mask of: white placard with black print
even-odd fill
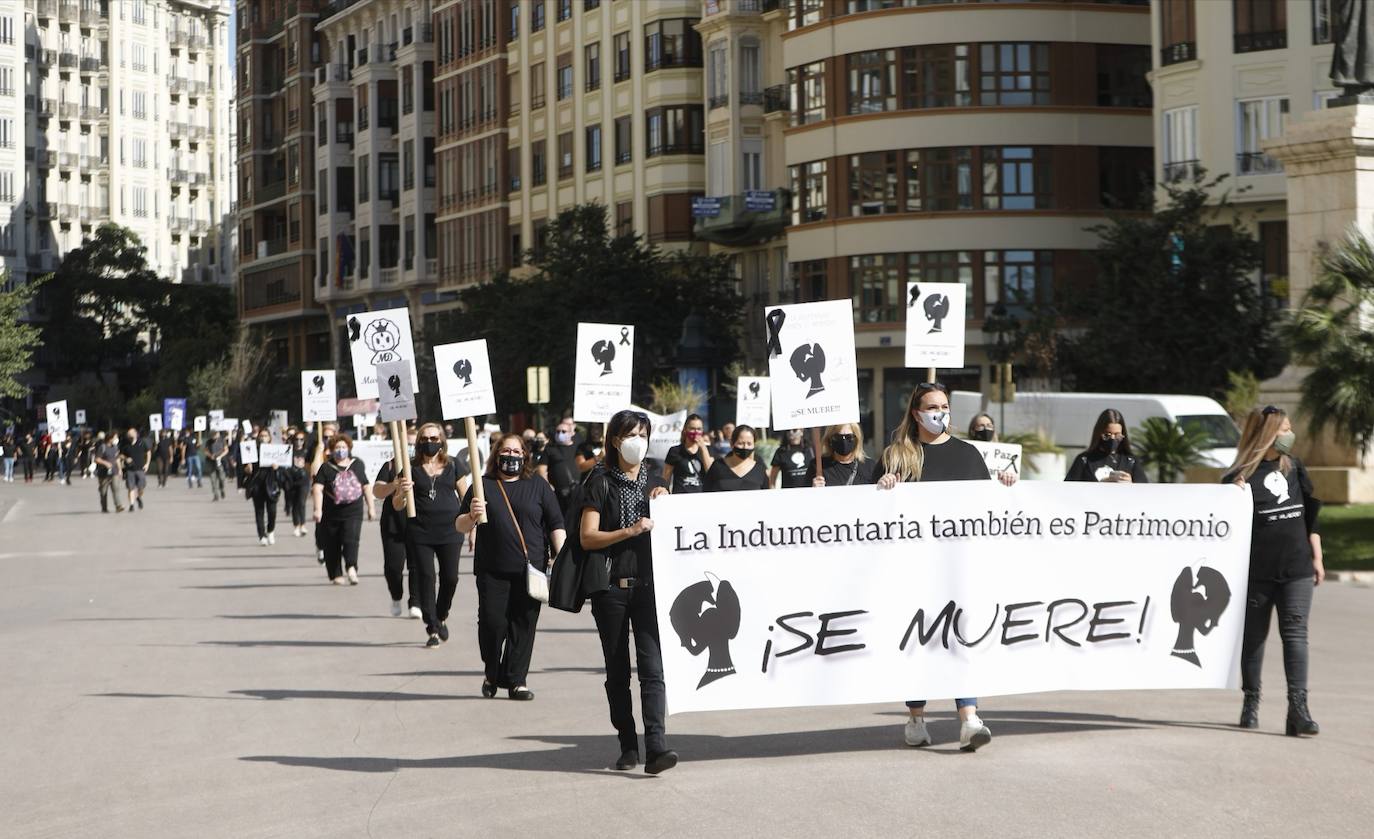
[[[995,478],[1005,472],[1014,475],[1018,478],[1023,477],[1023,470],[1024,466],[1022,458],[1023,450],[1020,444],[996,442],[986,442],[975,440],[966,440],[980,452],[991,475]],[[1058,480],[1059,476],[1043,476]]]
[[[244,440],[239,443],[240,462],[244,464],[257,464],[259,459],[258,445],[255,440]]]
[[[207,430],[208,426],[208,418],[204,415],[198,415],[193,418],[193,430],[199,432],[203,432]]]
[[[661,415],[631,403],[627,408],[643,413],[648,417],[650,425],[649,445],[645,457],[661,464],[665,461],[668,451],[674,446],[679,445],[687,414],[685,409],[666,415]]]
[[[841,423],[858,423],[860,419],[852,300],[834,300],[772,307],[764,311],[769,357],[772,406],[772,427],[777,430],[818,427]]]
[[[68,405],[66,399],[46,404],[46,416],[49,434],[63,434],[63,440],[70,427],[68,412]]]
[[[302,370],[301,375],[302,415],[304,422],[337,421],[337,403],[336,372],[332,370]]]
[[[737,380],[737,396],[736,423],[740,425],[749,425],[758,429],[764,429],[770,427],[771,420],[770,413],[771,404],[770,381],[768,377],[743,376]]]
[[[375,480],[382,465],[394,459],[394,448],[390,440],[372,441],[359,440],[354,443],[352,450],[353,457],[361,462],[370,483]]]
[[[345,320],[346,333],[349,343],[355,381],[355,396],[360,399],[380,399],[376,370],[377,366],[388,362],[405,361],[409,364],[412,386],[418,388],[418,375],[416,371],[409,310],[403,307],[394,309],[349,314]]]
[[[385,422],[411,420],[417,419],[417,409],[412,376],[413,372],[412,362],[404,359],[377,365],[375,379],[378,384],[379,416]]]
[[[591,323],[579,323],[576,344],[574,410],[574,420],[581,422],[607,422],[614,413],[630,406],[633,365],[634,327],[630,325]]]
[[[433,350],[443,419],[456,419],[482,416],[497,413],[486,339],[479,339],[435,346]]]
[[[264,444],[259,446],[259,463],[264,467],[276,466],[285,468],[292,466],[292,446],[288,444]]]
[[[966,312],[966,286],[961,283],[913,283],[907,283],[905,366],[912,368],[961,368],[964,364]]]
[[[754,493],[746,505],[724,493],[662,496],[651,503],[654,585],[669,712],[877,703],[1068,690],[1237,688],[1254,506],[1247,488],[1218,485],[1133,485],[1108,493],[1089,483],[1022,481],[1009,488],[991,480],[826,488],[818,491]]]
[[[78,409],[74,411],[75,422],[77,426],[84,426],[87,421],[87,414],[85,409]]]
[[[163,429],[163,416],[159,413],[149,415],[148,423],[150,432],[161,432]]]

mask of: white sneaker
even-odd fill
[[[347,571],[347,576],[350,584],[356,585],[358,582],[358,577],[357,573],[356,568],[350,567]]]
[[[422,617],[422,612],[418,606],[411,606],[409,610],[410,617],[413,619],[418,619]]]
[[[402,607],[402,603],[399,599],[391,602],[391,615],[394,617],[401,617],[403,613]]]
[[[907,746],[914,747],[921,747],[931,744],[932,739],[929,733],[923,716],[910,717],[904,728],[904,740]]]
[[[274,532],[269,532],[267,536],[267,542],[270,546],[275,544],[275,539]]]
[[[991,732],[976,715],[961,722],[960,730],[960,750],[972,752],[988,744],[992,737]]]
[[[259,540],[259,544],[262,546],[268,546],[268,541],[267,537],[261,537]]]

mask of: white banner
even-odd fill
[[[301,375],[302,413],[304,422],[328,421],[337,421],[337,403],[336,374],[334,370],[302,370]]]
[[[1008,472],[1020,478],[1024,465],[1022,458],[1023,451],[1020,444],[996,442],[986,442],[970,439],[965,442],[968,442],[980,452],[991,475],[995,478],[1003,472]]]
[[[771,398],[769,377],[742,376],[737,381],[736,387],[737,391],[736,424],[749,425],[757,429],[767,429],[770,425],[770,408]]]
[[[353,455],[363,463],[364,469],[370,482],[374,481],[381,466],[394,458],[393,444],[389,439],[380,441],[356,441],[353,446]]]
[[[161,432],[163,429],[163,416],[159,413],[149,414],[149,430],[153,432]]]
[[[857,387],[857,371],[853,327],[853,307],[849,299],[779,306],[768,310],[764,317],[768,336],[773,426],[777,431],[860,421]]]
[[[264,444],[259,447],[258,455],[260,464],[265,467],[276,466],[281,467],[290,467],[292,463],[292,447],[288,444]]]
[[[240,442],[239,446],[240,450],[240,462],[244,464],[256,464],[259,458],[257,440],[245,440]]]
[[[726,494],[667,495],[651,502],[654,584],[670,712],[888,702],[1065,690],[1237,687],[1253,512],[1248,489],[1218,485],[1139,485],[1106,492],[1092,484],[1023,482],[1009,488],[993,482],[902,483],[892,490],[861,486],[756,493],[744,504]]]
[[[417,390],[413,384],[413,363],[405,360],[398,360],[377,365],[375,379],[378,384],[379,416],[384,422],[413,420],[417,419],[417,407],[415,397]]]
[[[486,339],[438,345],[433,348],[443,419],[456,419],[482,416],[497,413]]]
[[[662,465],[670,448],[680,443],[682,430],[686,420],[687,413],[686,409],[667,415],[659,415],[649,410],[630,404],[629,408],[646,414],[650,421],[650,437],[646,457],[657,461]]]
[[[966,313],[966,286],[961,283],[922,283],[907,283],[907,306],[905,352],[905,366],[919,368],[961,368],[964,364]]]
[[[630,406],[631,395],[634,337],[634,327],[629,325],[590,323],[579,323],[576,344],[575,370],[574,419],[580,422],[607,422],[613,414]]]
[[[379,398],[375,367],[383,363],[404,360],[409,362],[411,381],[417,385],[419,379],[415,368],[409,309],[403,308],[357,313],[348,316],[346,324],[355,381],[356,398],[375,399]]]

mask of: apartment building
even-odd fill
[[[326,310],[317,298],[316,199],[316,129],[313,91],[317,67],[324,62],[323,45],[317,40],[316,25],[325,4],[314,0],[239,0],[235,19],[238,28],[236,78],[237,93],[238,301],[241,322],[257,328],[280,365],[296,368],[331,363],[331,332]]]
[[[1211,176],[1229,174],[1224,187],[1263,246],[1262,284],[1283,305],[1291,304],[1288,282],[1288,234],[1285,175],[1281,164],[1263,151],[1263,141],[1282,135],[1289,120],[1318,109],[1339,92],[1329,80],[1332,50],[1332,0],[1157,0],[1152,7],[1154,50],[1154,115],[1158,140],[1157,175],[1161,181],[1188,178],[1201,166]]]
[[[978,389],[991,380],[984,318],[1000,304],[1012,313],[1091,291],[1095,236],[1086,229],[1102,221],[1112,201],[1128,200],[1152,172],[1151,13],[1145,1],[984,3],[917,0],[793,0],[761,16],[784,15],[786,30],[772,47],[782,52],[787,125],[782,132],[792,209],[786,244],[792,292],[798,300],[849,298],[853,301],[864,431],[869,440],[883,440],[899,423],[908,394],[927,372],[903,367],[906,281],[959,282],[965,286],[969,351],[964,369],[939,371],[940,379],[955,388]]]
[[[124,0],[0,0],[0,258],[14,283],[54,270],[63,253],[79,245],[100,223],[113,222],[136,231],[147,250],[148,263],[162,276],[181,282],[231,282],[235,257],[227,242],[223,220],[232,210],[232,152],[228,145],[234,92],[229,75],[228,3],[224,0]]]

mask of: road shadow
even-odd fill
[[[200,585],[182,586],[182,590],[237,590],[260,589],[290,587],[320,587],[328,584],[328,580],[314,583],[242,583],[211,585]]]
[[[318,640],[245,640],[241,641],[199,641],[198,645],[225,647],[254,648],[294,647],[305,648],[367,648],[390,647],[423,647],[421,642],[388,642],[382,643]]]
[[[417,671],[393,673],[367,674],[372,677],[397,677],[404,678],[437,677],[480,678],[485,676],[485,671]]]
[[[1004,728],[1017,726],[1023,723],[1038,724],[1043,721],[1060,721],[1073,723],[1096,724],[1103,728],[1120,729],[1149,728],[1183,728],[1249,735],[1257,734],[1277,736],[1286,736],[1278,731],[1262,731],[1250,729],[1242,729],[1233,723],[1180,720],[1164,720],[1106,714],[1048,711],[1026,711],[991,709],[983,708],[979,715],[991,728],[995,735],[1000,734]],[[953,713],[925,714],[931,722],[946,719],[953,721],[957,716]],[[882,711],[875,715],[905,718],[907,714],[902,711]]]
[[[379,690],[367,691],[319,690],[263,689],[259,690],[236,690],[229,692],[235,695],[271,701],[292,700],[413,701],[481,700],[481,695],[468,695],[421,693],[410,693]]]
[[[218,619],[241,620],[399,620],[393,617],[380,615],[374,616],[283,613],[281,614],[255,614],[233,615],[215,615]]]

